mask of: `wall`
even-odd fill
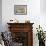
[[[29,1],[25,0],[22,1],[22,0],[17,1],[19,0],[3,0],[2,3],[2,22],[4,27],[5,25],[4,30],[5,28],[4,32],[6,29],[5,27],[7,26],[5,26],[7,22],[11,19],[16,19],[20,21],[18,22],[24,22],[26,20],[30,20],[30,22],[39,23],[39,18],[40,20],[39,16],[40,12],[40,2],[39,4],[40,0],[39,1],[37,0],[33,1],[35,0],[30,1],[30,0]],[[27,15],[14,15],[14,5],[15,5],[18,4],[22,5],[27,4]],[[21,2],[22,2],[22,3],[21,4]],[[37,22],[37,20],[38,20],[38,21]]]
[[[40,23],[43,28],[44,31],[46,31],[46,20],[45,22],[46,18],[46,0],[40,0]]]
[[[3,31],[1,30],[2,28],[2,0],[0,0],[0,31]]]
[[[45,14],[46,12],[46,0],[40,0],[40,6],[41,12]]]
[[[39,23],[40,25],[40,16],[39,18],[40,12],[40,0],[27,0],[29,1],[25,0],[18,0],[20,1],[16,0],[3,0],[2,3],[2,19],[3,31],[7,31],[8,25],[7,27],[7,22],[11,19],[16,19],[20,21],[18,22],[24,22],[26,20],[30,20],[31,23],[34,23],[33,28],[33,37],[34,35],[33,40],[33,45],[38,46],[38,40],[36,36],[36,26],[37,28]],[[27,5],[27,15],[14,15],[14,5],[17,5],[15,4],[26,5]],[[22,2],[22,3],[21,4],[21,2]],[[37,40],[36,41],[36,39],[37,39]]]
[[[38,40],[36,36],[36,26],[37,28],[40,23],[44,30],[46,29],[45,26],[46,28],[46,21],[45,23],[46,17],[46,15],[41,12],[43,10],[40,8],[43,8],[43,6],[41,6],[43,4],[42,0],[40,3],[40,0],[2,0],[2,21],[3,29],[1,30],[6,31],[8,30],[8,27],[7,22],[10,22],[8,21],[12,19],[15,20],[16,19],[20,21],[18,22],[25,22],[25,20],[30,20],[31,23],[34,23],[33,28],[33,44],[34,46],[38,46]],[[18,4],[16,5],[20,4],[21,5],[27,5],[27,15],[14,15],[14,5]],[[41,4],[41,5],[40,5],[40,4]]]

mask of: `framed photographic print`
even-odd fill
[[[27,15],[27,5],[14,5],[14,14],[17,15]]]

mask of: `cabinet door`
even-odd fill
[[[19,43],[23,45],[21,46],[28,46],[28,32],[12,32],[12,38],[13,36],[12,40],[13,38],[13,42],[18,43],[19,45]]]

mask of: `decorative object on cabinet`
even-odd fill
[[[20,22],[16,19],[12,19],[8,22],[11,23],[18,23]]]
[[[14,14],[17,15],[27,15],[27,5],[14,5]]]
[[[10,32],[11,32],[12,36],[12,41],[18,44],[15,44],[19,46],[21,43],[21,46],[33,46],[33,30],[31,29],[33,29],[32,25],[34,24],[32,23],[6,23],[10,26],[8,27]]]
[[[30,20],[25,20],[25,23],[30,23]]]

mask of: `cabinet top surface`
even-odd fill
[[[20,25],[23,24],[21,25],[25,24],[29,24],[33,25],[35,23],[7,23],[8,25],[12,25],[16,24]]]

